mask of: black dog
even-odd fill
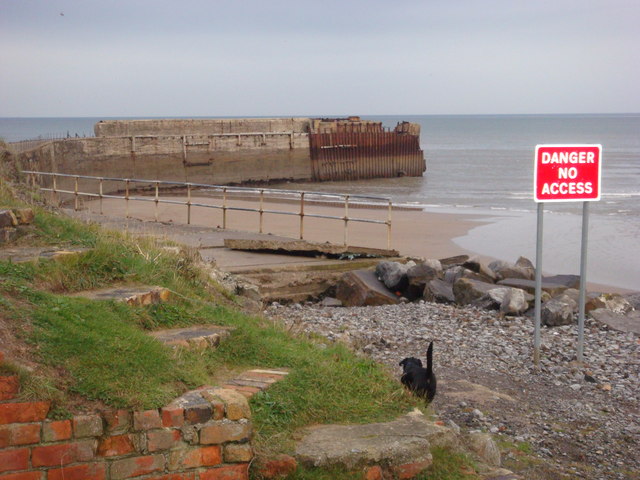
[[[436,393],[436,378],[433,372],[432,353],[433,355],[433,342],[430,342],[427,352],[427,367],[423,368],[421,360],[413,357],[409,357],[402,360],[400,364],[403,368],[403,373],[401,377],[401,383],[417,396],[425,399],[431,403]]]

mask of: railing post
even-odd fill
[[[101,177],[99,181],[99,201],[100,213],[102,216],[103,212],[103,180],[105,180]]]
[[[305,193],[301,191],[300,208],[300,214],[299,212],[300,218],[300,239],[303,239],[304,235],[304,199]]]
[[[126,208],[125,215],[127,219],[130,218],[129,211],[129,186],[130,180],[126,178],[125,183],[125,200]]]
[[[390,251],[391,249],[391,235],[392,229],[391,231],[392,207],[392,202],[393,201],[389,200],[388,206],[388,210],[387,231],[387,247]]]
[[[158,217],[159,197],[159,182],[155,181],[155,201],[154,199],[155,206],[155,222],[158,222]]]
[[[226,201],[226,195],[227,191],[226,187],[224,188],[223,189],[223,204],[222,208],[223,212],[223,229],[226,229],[226,208],[227,210]]]
[[[74,185],[74,211],[78,211],[78,176],[75,176]]]
[[[58,205],[57,188],[57,177],[55,173],[53,173],[53,188],[52,195],[54,204]]]
[[[259,233],[263,234],[263,203],[264,191],[262,188],[260,191],[260,198],[259,219]]]
[[[187,191],[188,195],[187,204],[187,224],[191,224],[191,184],[187,182]]]
[[[347,246],[348,244],[348,211],[349,195],[345,195],[345,206],[344,227],[344,245]]]

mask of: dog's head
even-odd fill
[[[399,365],[402,366],[405,371],[409,368],[414,367],[422,367],[422,363],[420,359],[413,357],[407,357],[400,362]]]

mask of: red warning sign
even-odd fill
[[[601,166],[602,145],[536,145],[534,183],[534,197],[536,202],[596,201],[600,200]]]

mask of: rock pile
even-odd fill
[[[403,303],[419,300],[480,308],[484,310],[497,310],[504,316],[533,315],[535,286],[535,268],[530,260],[521,257],[514,263],[498,260],[487,264],[464,255],[440,260],[431,259],[418,262],[410,261],[406,263],[387,261],[380,262],[374,271],[358,270],[345,274],[336,287],[336,298],[345,306],[368,306]],[[557,275],[542,278],[542,297],[541,320],[544,325],[551,326],[571,325],[578,311],[579,277],[575,275]],[[640,295],[589,294],[585,312],[591,312],[592,317],[615,329],[640,332]]]
[[[34,219],[34,213],[32,209],[28,208],[18,208],[14,209],[0,209],[0,245],[12,242],[16,240],[30,230]]]

